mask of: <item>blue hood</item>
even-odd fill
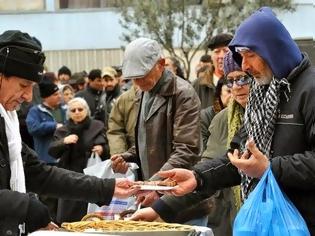
[[[239,63],[241,63],[239,54],[235,51],[235,47],[241,46],[242,47],[246,47],[258,54],[265,60],[271,69],[275,77],[279,79],[287,77],[294,68],[299,65],[302,60],[302,54],[297,45],[291,37],[289,33],[280,21],[276,17],[275,15],[269,7],[263,7],[255,12],[244,21],[237,29],[234,37],[229,45],[235,59]]]

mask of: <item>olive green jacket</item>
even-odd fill
[[[129,90],[125,92],[117,99],[112,108],[109,118],[108,123],[108,127],[107,136],[109,144],[110,150],[111,155],[115,154],[119,154],[127,151],[131,147],[135,144],[135,128],[139,106],[140,94],[136,90],[133,85]]]

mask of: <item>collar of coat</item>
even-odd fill
[[[163,85],[157,93],[158,94],[164,97],[165,96],[171,96],[175,94],[176,94],[177,87],[176,82],[177,78],[178,80],[182,79],[176,76],[171,72],[167,70],[164,70],[160,79],[164,78],[165,80]]]

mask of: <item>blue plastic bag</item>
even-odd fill
[[[303,218],[293,204],[281,190],[275,179],[270,167],[265,172],[261,179],[255,188],[253,192],[252,191],[238,213],[234,222],[233,231],[233,236],[309,236],[310,234]]]

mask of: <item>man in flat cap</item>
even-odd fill
[[[225,54],[229,51],[228,46],[233,37],[233,35],[226,33],[221,33],[212,37],[209,42],[208,47],[211,51],[211,57],[213,62],[214,70],[213,77],[214,85],[216,86],[219,79],[222,79],[224,75],[223,66],[223,59]]]
[[[124,55],[123,66],[122,70],[124,79],[132,79],[135,85],[143,91],[140,103],[136,127],[136,145],[123,154],[112,155],[113,167],[116,171],[123,172],[127,170],[128,166],[126,162],[136,162],[140,167],[139,178],[143,180],[155,180],[159,178],[155,174],[160,170],[167,170],[175,167],[190,168],[198,159],[198,154],[200,150],[200,123],[199,118],[200,106],[200,102],[198,97],[191,85],[186,81],[178,78],[171,72],[165,69],[165,60],[162,55],[162,50],[159,44],[154,40],[146,38],[138,38],[127,45]],[[138,198],[142,205],[147,206],[151,205],[159,196],[155,191],[145,196]]]
[[[45,194],[56,197],[93,202],[101,205],[109,204],[113,196],[120,197],[126,197],[134,193],[137,190],[130,190],[131,183],[129,181],[120,179],[100,179],[85,175],[46,165],[38,160],[36,153],[25,145],[21,140],[17,115],[16,110],[23,101],[30,102],[32,98],[32,89],[33,85],[41,80],[45,58],[39,41],[25,33],[15,30],[9,30],[0,35],[0,210],[0,235],[7,236],[17,236],[21,234],[31,232],[43,227],[54,228],[46,206],[36,199],[34,195],[25,193],[31,191],[41,194]]]
[[[207,114],[213,110],[211,106],[215,103],[216,86],[218,85],[218,81],[224,77],[223,66],[223,60],[224,56],[228,50],[228,44],[231,40],[233,36],[230,34],[224,33],[219,34],[210,39],[208,46],[211,51],[211,55],[203,55],[201,59],[206,61],[211,60],[206,63],[198,63],[201,65],[197,72],[197,79],[192,82],[192,85],[196,91],[200,99],[201,103],[201,109],[207,109]],[[202,117],[204,117],[203,113],[206,111],[202,112]],[[229,92],[229,90],[226,91]]]

